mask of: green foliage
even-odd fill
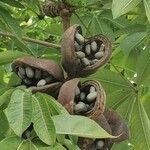
[[[96,123],[92,120],[91,120],[86,117],[77,116],[63,115],[59,115],[57,116],[52,117],[53,120],[55,125],[56,131],[59,134],[65,134],[76,135],[80,137],[99,138],[112,138],[114,137],[109,134]],[[61,125],[64,124],[65,126],[65,128]],[[82,123],[82,127],[81,125]]]
[[[21,136],[22,134],[27,128],[30,124],[31,123],[32,109],[31,92],[27,91],[28,92],[24,92],[24,91],[20,89],[16,89],[13,93],[12,92],[11,99],[7,108],[5,111],[5,113],[9,122],[10,126],[16,134],[16,135]]]
[[[142,0],[124,0],[116,1],[118,0],[113,0],[112,9],[114,18],[116,18],[134,9],[141,1]]]
[[[62,144],[67,144],[68,142],[78,148],[78,146],[73,142],[75,138],[74,136],[96,138],[115,138],[109,134],[96,123],[92,120],[85,117],[79,116],[73,116],[69,115],[67,111],[53,98],[45,94],[37,93],[32,96],[30,91],[24,89],[18,88],[10,92],[10,90],[8,90],[1,96],[10,94],[10,101],[7,108],[5,110],[5,116],[3,112],[0,113],[1,119],[5,124],[5,126],[1,125],[2,133],[0,129],[0,135],[3,139],[5,134],[10,127],[14,132],[11,137],[7,137],[0,142],[0,147],[3,148],[3,147],[8,149],[12,148],[12,150],[16,148],[25,149],[32,146],[31,150],[37,147],[40,149],[45,148],[50,149],[54,148],[58,149],[61,147],[62,150],[65,148],[56,142],[56,136],[59,142],[61,137]],[[22,137],[22,133],[28,128],[32,121],[34,129],[37,138],[37,135],[41,141],[35,144],[34,138],[24,142],[21,138],[14,136],[14,133],[20,137]],[[64,135],[72,135],[67,141],[67,143]],[[82,127],[81,124],[86,124]],[[62,126],[63,123],[66,126]],[[13,143],[11,146],[11,140]],[[45,144],[49,145],[51,146],[46,146]],[[6,97],[4,98],[8,101]],[[9,127],[7,126],[9,122]],[[42,145],[39,143],[43,143]]]
[[[6,52],[1,52],[0,55],[0,65],[2,65],[10,63],[14,60],[21,57],[30,55],[28,54],[27,54],[17,51],[4,51]]]
[[[42,41],[60,45],[62,40],[63,28],[61,17],[53,18],[48,17],[42,18],[41,8],[43,4],[43,0],[21,0],[17,1],[7,0],[1,0],[0,3],[0,149],[7,150],[65,150],[66,146],[70,150],[78,150],[77,141],[77,136],[95,138],[113,138],[93,121],[85,117],[73,116],[69,115],[67,111],[53,98],[48,95],[40,93],[33,94],[28,90],[16,86],[20,84],[20,80],[15,74],[11,73],[11,64],[15,59],[31,55],[42,58],[52,59],[60,63],[61,54],[59,50],[52,47],[48,47],[32,41],[25,37],[42,40]],[[149,150],[150,148],[150,86],[150,39],[149,35],[150,31],[150,0],[65,0],[65,2],[78,8],[71,16],[71,24],[80,24],[83,30],[83,34],[88,37],[98,34],[104,34],[111,40],[113,47],[112,57],[109,63],[102,69],[101,68],[94,74],[82,80],[93,79],[98,80],[102,85],[105,90],[107,98],[106,107],[112,108],[119,112],[126,121],[130,129],[130,136],[128,140],[122,143],[113,146],[113,150],[129,150],[133,149],[140,150]],[[29,139],[25,140],[22,139],[22,133],[29,127],[32,122],[34,123],[34,129]],[[67,134],[69,138],[64,137]],[[54,1],[61,2],[56,0]]]
[[[40,94],[33,97],[33,120],[34,128],[36,133],[42,141],[46,143],[48,145],[53,145],[55,143],[56,139],[56,133],[54,124],[50,116],[51,116],[51,113],[50,108],[48,104],[48,100],[43,97]]]

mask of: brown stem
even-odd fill
[[[61,10],[60,15],[62,19],[64,31],[66,31],[70,26],[70,19],[72,14],[73,13],[69,11],[69,10],[65,8]]]
[[[34,43],[48,47],[54,48],[60,50],[61,46],[56,44],[51,43],[39,40],[34,39],[32,38],[26,37],[22,37],[22,41],[23,39],[24,41]],[[12,38],[12,37],[16,37],[16,36],[10,33],[8,33],[0,32],[0,36],[4,36]]]

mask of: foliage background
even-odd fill
[[[130,129],[130,136],[129,140],[117,145],[112,148],[115,150],[128,150],[132,149],[141,150],[149,150],[150,148],[150,84],[150,36],[149,38],[150,30],[150,0],[74,0],[66,0],[66,2],[76,6],[78,8],[72,16],[71,21],[72,25],[76,23],[81,25],[85,36],[89,36],[102,33],[108,37],[113,44],[113,53],[110,62],[102,69],[101,69],[96,73],[88,78],[99,80],[102,84],[107,94],[107,107],[117,110],[125,119]],[[32,55],[43,58],[53,59],[60,62],[61,53],[58,49],[31,42],[26,42],[23,38],[24,36],[60,45],[63,31],[62,21],[60,17],[55,18],[43,17],[41,7],[44,2],[36,0],[20,0],[16,1],[6,0],[0,0],[0,93],[3,94],[4,87],[6,88],[13,86],[19,82],[17,77],[11,72],[10,63],[16,58],[27,55]],[[12,38],[8,33],[15,35]]]

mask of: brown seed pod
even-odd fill
[[[75,25],[73,26],[72,26],[66,30],[63,36],[62,46],[61,50],[62,54],[62,65],[64,69],[68,74],[68,76],[72,77],[85,77],[95,72],[96,72],[96,70],[102,66],[107,63],[110,58],[111,54],[111,42],[103,35],[98,35],[88,38],[84,38],[82,35],[82,31],[80,26],[79,25]]]
[[[129,131],[127,125],[120,115],[116,112],[110,109],[106,109],[104,112],[104,115],[110,126],[112,130],[112,135],[116,136],[120,136],[114,139],[110,139],[112,140],[110,141],[114,143],[115,141],[116,143],[126,140],[129,136]]]
[[[62,85],[62,80],[63,82],[64,78],[63,72],[61,68],[58,64],[51,60],[48,60],[31,57],[23,57],[16,60],[12,63],[12,70],[21,78],[22,82],[22,84],[31,89],[33,93],[38,92],[42,92],[50,94],[53,96],[56,96],[61,85]]]
[[[97,141],[99,140],[95,139],[81,138],[79,138],[78,143],[79,147],[83,150],[95,150],[97,149],[96,144],[97,146]],[[103,114],[101,114],[95,121],[106,131],[110,134],[112,134],[112,132],[110,126],[107,121]],[[102,139],[102,143],[103,141],[104,143],[103,149],[100,150],[107,150],[106,147],[107,149],[108,141],[107,143],[108,139],[106,140],[107,139]]]
[[[98,81],[93,80],[89,80],[81,84],[79,79],[77,78],[75,78],[64,83],[60,89],[59,95],[58,97],[58,101],[67,109],[70,114],[74,114],[83,115],[93,119],[96,119],[97,117],[98,116],[104,112],[105,105],[105,101],[106,97],[105,98],[105,93],[101,85]]]
[[[48,16],[54,18],[60,15],[59,14],[60,9],[57,3],[52,1],[48,1],[43,7],[43,11],[47,17]]]
[[[96,122],[109,133],[115,136],[119,136],[117,138],[113,139],[89,139],[91,140],[85,139],[81,139],[81,141],[79,140],[80,141],[79,144],[81,148],[84,148],[84,150],[93,150],[97,149],[102,150],[110,150],[113,144],[116,143],[123,141],[127,139],[129,135],[127,126],[121,117],[118,113],[114,111],[109,109],[110,110],[105,110],[104,114],[101,115],[100,118],[97,118]],[[81,142],[82,140],[82,144],[80,144]],[[81,146],[85,145],[84,146],[84,147]]]

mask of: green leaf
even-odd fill
[[[121,29],[126,27],[130,25],[129,21],[123,16],[124,17],[120,17],[116,19],[113,19],[112,12],[107,10],[108,11],[104,11],[106,12],[102,14],[102,18],[111,22],[112,24]]]
[[[21,31],[22,32],[20,27],[17,21],[10,15],[9,11],[8,11],[4,8],[1,6],[0,7],[0,15],[4,21],[10,29],[17,37],[21,37],[22,36],[21,33],[22,35]]]
[[[23,139],[19,139],[21,138],[14,136],[10,136],[12,137],[8,137],[1,141],[0,144],[0,148],[3,150],[17,150],[20,145],[20,143],[21,145],[23,141],[21,140]]]
[[[16,89],[12,94],[10,103],[9,104],[5,112],[6,115],[9,122],[10,126],[17,135],[21,137],[22,133],[28,128],[31,123],[32,111],[32,101],[31,92],[29,91],[25,91],[20,89]]]
[[[25,42],[22,42],[22,40],[16,37],[13,37],[12,40],[14,41],[18,48],[20,48],[20,50],[22,50],[24,52],[28,52],[28,53],[33,55],[33,53],[31,49],[27,46],[28,45],[23,43]]]
[[[131,144],[133,144],[134,145],[134,149],[145,150],[149,150],[150,148],[150,121],[140,100],[136,100],[134,106],[131,116],[130,124],[131,132]]]
[[[108,93],[107,96],[107,106],[113,108],[111,109],[116,109],[125,101],[129,98],[130,98],[134,91],[130,89],[131,90],[119,89],[121,90],[117,90],[111,93]]]
[[[9,129],[9,125],[6,117],[3,111],[1,109],[0,112],[0,134],[5,135],[6,131]]]
[[[116,18],[128,12],[136,7],[141,1],[142,0],[118,0],[120,1],[116,0],[113,0],[112,9],[113,17]]]
[[[91,25],[90,23],[88,30],[89,28],[90,33],[97,35],[98,34],[102,34],[106,36],[112,41],[116,40],[114,38],[114,36],[113,31],[107,23],[103,20],[101,16],[93,16],[95,17],[91,18],[92,20],[91,21]]]
[[[65,139],[64,144],[66,148],[67,146],[67,149],[72,150],[80,150],[80,148],[76,145],[73,143],[71,143],[73,142],[67,139]]]
[[[0,96],[4,94],[4,92],[5,92],[11,88],[9,87],[0,87]]]
[[[61,144],[56,142],[53,146],[48,146],[39,140],[37,139],[38,140],[34,140],[33,142],[37,149],[38,150],[66,150],[66,148],[64,148]]]
[[[0,19],[0,29],[1,31],[5,31],[6,33],[7,29],[6,25],[3,20]]]
[[[86,117],[82,116],[60,115],[56,115],[58,116],[53,116],[52,119],[53,119],[57,134],[64,134],[75,135],[80,137],[95,138],[113,138],[113,136],[109,134],[94,121]]]
[[[131,146],[131,143],[130,145],[128,141],[124,141],[116,144],[115,143],[112,149],[113,150],[133,150],[134,146]]]
[[[17,149],[18,150],[37,150],[36,146],[29,140],[25,141],[23,141]]]
[[[11,96],[14,90],[15,89],[10,89],[6,91],[0,96],[0,107],[1,109],[5,109],[10,101],[11,100]]]
[[[127,76],[133,79],[134,81],[133,76],[137,73],[136,70],[137,66],[137,62],[139,58],[140,54],[140,50],[141,49],[137,48],[132,50],[131,51],[128,56],[127,54],[126,57],[124,59],[124,68],[128,69],[126,71]]]
[[[39,96],[41,96],[43,100],[44,98],[46,100],[49,107],[49,110],[52,115],[67,114],[69,114],[65,108],[52,97],[46,94],[41,93],[37,93],[34,95]],[[57,135],[57,140],[59,143],[63,143],[65,138],[65,136],[63,135]]]
[[[150,120],[150,108],[149,110],[150,102],[150,92],[147,92],[142,98],[142,103],[149,118]]]
[[[34,128],[36,133],[43,142],[49,145],[53,145],[55,143],[56,139],[56,133],[54,124],[51,118],[51,113],[50,108],[48,102],[48,100],[44,98],[41,94],[35,94],[37,95],[33,96],[33,118]]]
[[[7,86],[11,87],[15,87],[19,85],[21,85],[22,79],[21,81],[21,77],[20,79],[17,74],[13,72],[12,72],[10,76],[9,81],[7,85]]]
[[[2,65],[10,63],[14,60],[21,57],[26,56],[30,55],[29,54],[23,53],[19,51],[7,51],[3,52],[0,52],[0,65]]]
[[[50,25],[47,29],[46,31],[45,29],[45,33],[48,32],[49,32],[49,34],[56,36],[61,36],[63,33],[63,25],[62,24],[54,23]]]
[[[137,83],[138,85],[142,84],[147,85],[149,86],[150,84],[150,74],[149,76],[150,72],[150,46],[149,46],[144,50],[142,50],[141,56],[139,58],[137,64]]]
[[[131,117],[131,114],[134,106],[135,100],[136,95],[134,94],[132,95],[125,100],[117,109],[116,111],[123,117],[126,122],[127,120],[127,124],[130,124],[128,123]]]
[[[52,97],[49,95],[42,93],[36,93],[35,96],[40,97],[41,97],[43,100],[44,98],[47,103],[49,107],[49,109],[52,115],[66,114],[70,114],[66,111],[68,110],[64,110],[66,109]]]
[[[140,45],[138,44],[142,44],[141,43],[146,37],[146,32],[138,32],[131,34],[126,37],[125,38],[125,39],[121,41],[120,46],[124,53],[124,54],[129,55],[129,54],[131,51],[132,50],[138,46]]]
[[[150,23],[150,0],[143,0],[144,4],[147,17]]]
[[[122,35],[130,34],[131,35],[138,32],[139,33],[141,33],[146,31],[146,29],[145,25],[137,24],[131,24],[127,26],[126,27],[116,31],[117,32],[114,32],[115,37],[120,37]]]
[[[20,3],[18,1],[12,0],[0,0],[2,2],[6,3],[11,6],[19,8],[24,8],[24,6]]]
[[[103,86],[106,91],[106,93],[110,93],[115,91],[118,90],[123,89],[127,90],[131,89],[131,83],[127,80],[123,79],[120,75],[112,71],[104,69],[100,69],[102,70],[99,70],[94,74],[87,78],[89,79],[96,80],[100,81],[100,82]]]

